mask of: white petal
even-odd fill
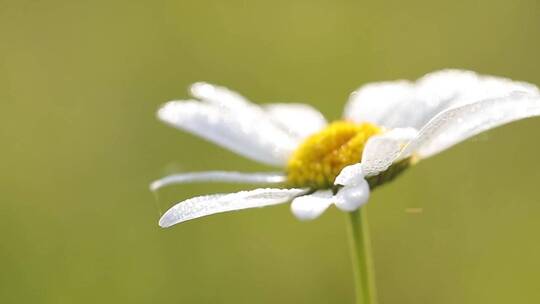
[[[432,118],[440,112],[452,107],[471,103],[487,99],[504,97],[514,91],[525,92],[531,94],[539,94],[538,88],[531,84],[498,77],[479,75],[471,71],[451,70],[442,70],[426,75],[414,83],[402,80],[393,82],[387,82],[368,84],[360,88],[352,94],[345,111],[345,117],[357,121],[369,121],[389,128],[404,127],[412,127],[419,129]]]
[[[356,185],[350,186],[346,186],[340,189],[334,197],[335,201],[335,206],[342,210],[350,212],[357,209],[368,201],[370,195],[370,191],[369,186],[366,180],[362,178],[362,181]]]
[[[264,114],[254,114],[248,109],[247,113],[240,110],[228,111],[214,105],[193,101],[173,101],[167,103],[159,109],[158,116],[161,120],[175,127],[188,131],[229,149],[239,154],[269,165],[283,166],[292,152],[297,146],[296,140],[291,137],[277,126]]]
[[[433,119],[421,130],[418,138],[413,141],[404,149],[403,153],[411,153],[415,152],[420,157],[426,158],[452,146],[470,137],[487,130],[513,121],[529,117],[540,115],[540,96],[533,96],[522,93],[515,93],[505,98],[491,99],[450,109],[440,114]]]
[[[291,208],[292,213],[300,220],[311,220],[316,218],[320,216],[333,202],[333,193],[329,190],[322,190],[324,191],[319,191],[309,194],[297,197],[292,201]]]
[[[287,202],[297,196],[306,192],[308,190],[300,189],[257,189],[249,191],[243,191],[235,193],[227,194],[208,195],[191,198],[177,204],[168,210],[160,219],[159,224],[162,227],[169,227],[175,224],[189,220],[218,213],[237,210],[274,205]]]
[[[356,164],[347,166],[341,170],[341,171],[334,181],[334,185],[349,186],[358,185],[364,181],[364,173],[361,162]]]
[[[227,110],[252,111],[259,111],[260,109],[256,105],[251,103],[244,97],[236,92],[223,87],[203,82],[191,84],[190,91],[193,96],[203,101]]]
[[[404,104],[411,105],[411,100],[415,100],[415,87],[413,83],[405,80],[398,80],[398,81],[371,83],[364,85],[352,93],[345,107],[344,116],[347,119],[359,122],[369,122],[390,128],[397,127],[404,127],[397,122],[391,121],[395,119],[389,116],[399,108],[399,106]]]
[[[396,128],[380,135],[374,136],[369,139],[363,151],[362,160],[363,173],[367,176],[371,176],[376,175],[386,170],[391,166],[393,162],[398,161],[411,155],[400,155],[400,153],[405,146],[412,140],[418,136],[418,131],[413,128]]]
[[[304,104],[286,103],[288,104],[268,104],[264,106],[264,108],[274,121],[290,134],[296,138],[303,139],[310,135],[319,131],[327,125],[327,121],[321,113],[311,106]]]
[[[282,183],[286,180],[286,176],[281,173],[246,173],[222,171],[209,171],[205,172],[192,172],[179,174],[175,174],[164,177],[151,183],[150,188],[153,192],[168,185],[190,183],[203,181],[208,182],[246,183],[255,184],[277,184]]]

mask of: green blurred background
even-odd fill
[[[379,1],[84,1],[0,0],[0,295],[0,303],[353,303],[353,288],[344,214],[333,209],[317,220],[305,224],[294,219],[286,205],[203,218],[164,230],[157,226],[158,215],[175,202],[197,194],[242,189],[237,185],[192,185],[163,190],[157,199],[148,190],[149,181],[175,171],[218,169],[248,171],[269,169],[159,123],[153,114],[162,102],[186,96],[189,83],[204,80],[232,87],[257,102],[307,102],[321,109],[329,119],[338,119],[349,93],[365,82],[418,77],[427,72],[445,67],[464,68],[540,84],[540,4],[537,0]],[[486,133],[414,167],[394,183],[375,191],[369,206],[381,304],[522,303],[540,303],[540,245],[539,140],[540,119],[529,119]],[[408,208],[423,208],[421,213],[406,212]]]

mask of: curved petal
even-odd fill
[[[289,156],[297,145],[297,141],[273,123],[264,112],[250,111],[248,106],[245,111],[238,110],[230,111],[221,108],[215,105],[194,101],[171,101],[162,106],[158,112],[158,118],[172,126],[195,134],[244,156],[269,165],[284,166]]]
[[[400,154],[403,148],[412,140],[418,136],[418,131],[413,128],[396,128],[380,135],[374,136],[369,139],[363,151],[362,158],[362,165],[364,176],[373,176],[388,169],[394,161],[411,156],[409,155]]]
[[[292,213],[300,220],[312,220],[320,216],[333,202],[333,196],[332,191],[328,190],[324,190],[297,197],[292,201],[291,208]]]
[[[278,124],[292,136],[300,140],[321,130],[327,125],[327,122],[323,115],[316,109],[306,104],[288,103],[277,103],[275,104],[270,104],[264,105],[264,109],[277,124]]]
[[[361,179],[360,183],[350,186],[346,186],[340,189],[334,197],[336,207],[343,211],[351,212],[357,209],[368,201],[370,194],[370,189],[368,183],[365,179]]]
[[[414,140],[404,149],[403,154],[414,153],[423,158],[427,158],[468,138],[482,132],[513,121],[529,117],[540,115],[540,96],[532,96],[528,94],[520,93],[514,93],[507,97],[503,98],[484,100],[476,103],[464,105],[447,110],[441,113],[434,118],[420,131],[420,135]]]
[[[344,167],[334,181],[334,185],[348,186],[352,186],[357,185],[364,180],[364,171],[362,167],[362,163],[358,163]]]
[[[285,175],[277,172],[273,173],[247,173],[224,171],[208,171],[204,172],[193,172],[169,175],[159,179],[151,183],[150,188],[153,192],[168,185],[179,184],[198,182],[218,182],[239,183],[262,184],[276,184],[283,183],[286,179]]]
[[[487,99],[504,97],[512,92],[517,91],[535,95],[539,94],[538,87],[524,82],[513,81],[505,78],[480,75],[470,71],[454,70],[443,70],[428,74],[414,82],[402,81],[375,83],[363,86],[352,94],[345,109],[345,118],[357,121],[367,121],[390,128],[405,127],[412,127],[419,129],[432,118],[440,112],[449,108],[476,102]]]
[[[274,189],[268,188],[266,189],[257,189],[249,191],[243,191],[235,193],[210,195],[195,197],[184,201],[177,204],[171,208],[163,215],[159,221],[159,225],[165,228],[186,221],[214,214],[237,210],[274,205],[287,202],[297,196],[308,191],[304,189]]]

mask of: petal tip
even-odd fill
[[[162,187],[162,183],[159,181],[155,181],[151,182],[149,186],[149,190],[152,192],[156,192],[158,190]]]
[[[364,180],[361,184],[353,186],[347,186],[339,190],[336,196],[337,200],[335,204],[340,210],[350,212],[357,210],[360,207],[368,202],[370,195],[370,191],[368,183]]]
[[[157,118],[162,121],[166,122],[170,122],[174,121],[175,103],[174,101],[170,101],[161,105],[158,110],[156,114]]]
[[[174,225],[176,223],[172,220],[171,220],[169,212],[164,213],[162,216],[159,220],[158,225],[162,228],[168,228]]]
[[[364,180],[364,174],[361,162],[356,164],[347,166],[343,168],[334,181],[334,185],[347,186],[351,186],[360,183]]]
[[[196,82],[191,85],[189,89],[190,93],[194,96],[199,98],[203,98],[208,95],[213,93],[215,89],[215,86],[206,82]]]
[[[301,221],[308,221],[313,220],[317,218],[322,215],[327,208],[333,203],[333,196],[332,192],[327,190],[328,191],[319,191],[312,194],[305,195],[297,197],[292,201],[291,206],[291,211],[296,218]]]
[[[311,221],[318,217],[318,214],[304,210],[299,210],[294,208],[294,205],[291,204],[291,211],[295,217],[297,219],[303,222]]]

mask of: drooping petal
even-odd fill
[[[357,185],[364,180],[364,173],[361,162],[356,164],[351,165],[344,167],[336,178],[335,177],[334,185],[348,186],[352,186]]]
[[[355,185],[350,186],[346,186],[340,189],[334,197],[336,207],[344,211],[350,212],[357,209],[368,201],[370,194],[370,189],[368,183],[365,179],[361,179],[361,182]]]
[[[428,74],[415,82],[401,81],[366,84],[352,94],[345,109],[345,117],[358,122],[367,121],[390,128],[405,127],[412,127],[419,129],[432,118],[440,112],[450,108],[492,98],[501,98],[515,91],[527,93],[534,95],[539,93],[538,87],[524,82],[513,81],[505,78],[480,75],[470,71],[454,70],[443,70]]]
[[[216,182],[239,183],[262,184],[277,184],[282,183],[286,180],[286,176],[282,173],[274,172],[248,173],[224,171],[209,171],[205,172],[193,172],[178,174],[173,174],[159,179],[151,183],[150,188],[153,192],[168,185],[201,182]]]
[[[304,189],[276,189],[268,188],[266,189],[257,189],[249,191],[243,191],[235,193],[208,195],[191,198],[177,204],[171,208],[163,215],[159,221],[159,225],[165,228],[186,221],[214,214],[244,209],[274,205],[287,202],[293,199],[293,198],[308,191]]]
[[[162,106],[158,112],[159,119],[174,127],[193,133],[244,156],[269,165],[284,166],[289,156],[298,144],[296,140],[290,136],[276,125],[261,111],[257,114],[248,110],[245,114],[242,110],[228,111],[215,105],[194,101],[171,101]]]
[[[382,134],[371,137],[366,144],[362,156],[362,162],[363,174],[366,176],[374,176],[386,170],[391,166],[393,162],[398,161],[411,155],[400,154],[403,148],[412,140],[418,136],[418,131],[413,128],[396,128]]]
[[[495,127],[517,120],[540,115],[540,96],[534,96],[524,93],[516,93],[504,98],[490,99],[449,109],[441,113],[431,120],[420,132],[419,136],[408,145],[402,153],[414,153],[423,158],[427,158],[464,140],[470,137]]]
[[[333,202],[333,193],[329,190],[322,190],[313,193],[297,197],[292,201],[291,208],[292,213],[300,220],[312,220],[320,216]]]
[[[316,109],[306,104],[289,103],[285,104],[278,103],[274,104],[270,104],[264,105],[264,109],[270,115],[272,119],[291,135],[300,140],[321,130],[327,125],[327,122],[323,115]]]

